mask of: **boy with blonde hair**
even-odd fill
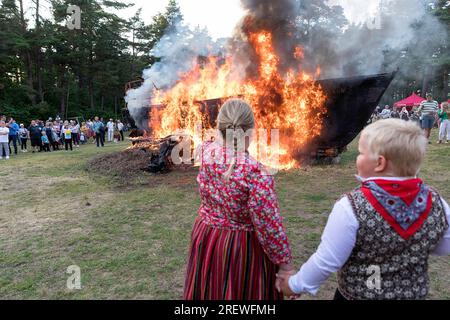
[[[450,218],[450,208],[435,189],[427,185],[417,176],[426,153],[428,140],[417,125],[397,119],[389,119],[376,122],[369,126],[362,132],[359,144],[359,154],[356,164],[361,185],[346,195],[335,204],[323,233],[321,243],[315,254],[305,263],[297,274],[293,276],[280,275],[281,283],[280,289],[289,296],[305,293],[316,294],[321,284],[334,272],[338,271],[338,288],[334,299],[425,299],[429,291],[428,262],[429,254],[442,255],[450,255],[450,231],[448,222]]]

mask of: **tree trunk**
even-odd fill
[[[89,59],[89,69],[88,74],[89,80],[88,78],[89,85],[89,89],[90,107],[92,109],[94,109],[94,93],[93,74],[93,50],[91,45],[91,47]]]
[[[115,117],[117,120],[118,106],[118,99],[116,95],[114,98],[114,105],[115,113]]]
[[[90,107],[92,109],[94,109],[95,105],[94,107],[94,96],[93,83],[92,79],[89,79],[89,91]]]
[[[30,50],[26,49],[25,50],[22,54],[24,58],[25,64],[25,68],[27,77],[26,81],[28,88],[29,92],[28,93],[29,98],[33,106],[36,105],[36,99],[34,89],[33,81],[32,62]],[[20,12],[20,18],[21,22],[22,32],[25,38],[27,31],[27,27],[24,15],[24,11],[23,0],[19,0]]]
[[[426,97],[425,96],[428,92],[429,88],[430,76],[430,67],[431,66],[427,65],[424,67],[422,85],[422,89],[421,93],[422,97]]]
[[[44,101],[44,96],[42,80],[42,57],[40,43],[40,39],[36,39],[39,41],[37,41],[38,45],[36,45],[34,52],[35,52],[36,68],[36,77],[38,89],[38,95],[41,103],[42,102]],[[36,6],[35,16],[36,32],[35,30],[36,37],[40,37],[40,15],[39,11],[40,7],[39,0],[35,0]]]
[[[450,98],[449,94],[450,92],[450,79],[449,75],[450,69],[449,67],[445,66],[443,72],[443,97],[441,97],[445,100],[449,100]]]

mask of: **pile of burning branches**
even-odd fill
[[[145,171],[152,173],[165,173],[169,172],[173,169],[174,165],[173,161],[172,156],[173,149],[185,139],[185,135],[171,135],[164,138],[155,140],[150,137],[142,136],[143,137],[128,138],[132,142],[132,146],[127,150],[142,150],[151,154],[150,162],[148,166],[142,169]]]

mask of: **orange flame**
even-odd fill
[[[304,54],[303,49],[299,46],[298,45],[295,49],[294,53],[294,57],[299,60],[303,59],[304,58]]]
[[[282,75],[278,72],[279,58],[276,54],[272,44],[272,33],[265,31],[250,33],[248,38],[259,59],[259,78],[255,80],[242,80],[236,74],[232,58],[220,61],[215,57],[208,57],[208,62],[203,66],[196,64],[192,70],[180,76],[180,80],[170,89],[164,92],[155,90],[153,94],[152,105],[163,104],[165,108],[151,108],[150,124],[155,138],[161,138],[177,132],[180,128],[194,136],[196,131],[196,124],[201,123],[206,124],[205,114],[201,112],[201,106],[198,101],[217,98],[240,96],[251,104],[255,115],[257,129],[280,129],[279,148],[274,148],[261,141],[251,147],[249,152],[256,157],[263,152],[276,160],[263,163],[278,169],[289,169],[299,165],[296,159],[296,154],[309,144],[312,140],[320,135],[322,128],[322,120],[326,110],[324,106],[326,97],[320,86],[315,83],[313,77],[308,74],[291,70]],[[300,58],[304,53],[299,46],[294,54]]]

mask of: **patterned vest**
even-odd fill
[[[374,208],[359,188],[347,195],[350,201],[354,213],[359,223],[359,227],[356,238],[356,243],[350,257],[344,266],[338,273],[339,290],[345,298],[350,300],[383,299],[425,299],[429,290],[428,265],[428,258],[442,238],[449,225],[438,193],[431,189],[431,193],[433,206],[427,218],[422,226],[413,236],[406,240],[399,235],[390,225]],[[378,276],[378,281],[374,276]]]

